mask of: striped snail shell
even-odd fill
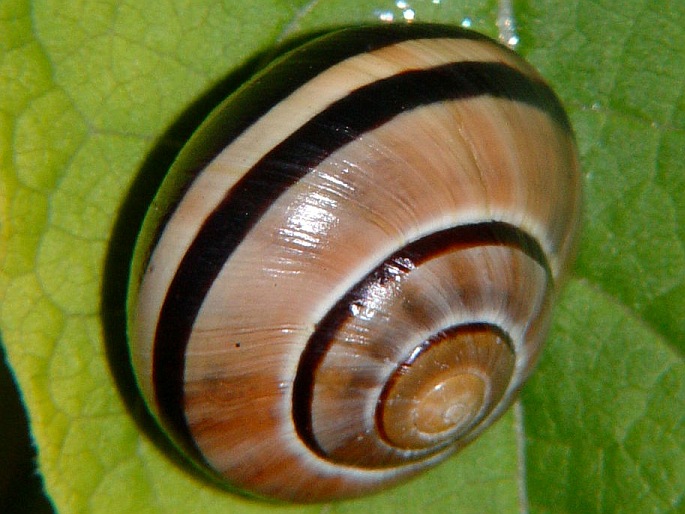
[[[538,74],[515,53],[476,33],[439,25],[390,25],[349,29],[327,35],[286,54],[223,102],[197,131],[177,159],[147,215],[136,249],[129,294],[129,331],[133,364],[142,393],[154,415],[184,453],[236,488],[257,496],[300,502],[314,502],[361,495],[406,479],[465,446],[503,413],[534,366],[548,325],[553,298],[572,255],[580,211],[580,178],[573,134],[560,102]]]

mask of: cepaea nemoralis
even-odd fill
[[[516,54],[480,35],[452,27],[429,25],[395,25],[349,29],[325,36],[280,58],[218,107],[182,151],[148,213],[136,249],[129,296],[129,329],[133,363],[142,392],[153,413],[184,452],[225,478],[230,484],[259,496],[305,502],[357,496],[402,480],[461,448],[504,412],[536,361],[547,328],[553,297],[573,250],[580,209],[580,179],[573,133],[558,100],[538,74]]]

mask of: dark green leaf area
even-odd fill
[[[613,299],[584,281],[573,281],[563,296],[549,344],[538,371],[523,394],[527,448],[526,470],[529,499],[534,511],[559,513],[568,512],[679,512],[682,507],[685,488],[685,366],[675,351],[657,334]],[[583,337],[572,338],[569,334],[583,332]]]

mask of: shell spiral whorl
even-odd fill
[[[533,69],[512,52],[478,34],[447,26],[413,25],[348,29],[322,37],[282,57],[220,105],[181,152],[147,215],[136,250],[129,294],[129,328],[133,364],[143,395],[154,414],[183,451],[239,488],[260,496],[305,502],[357,496],[402,480],[463,447],[502,414],[532,370],[546,332],[555,291],[573,251],[580,210],[580,178],[572,130],[557,98]]]

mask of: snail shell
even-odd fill
[[[183,452],[235,487],[261,497],[308,502],[356,496],[396,483],[434,464],[470,442],[505,411],[536,362],[548,324],[553,298],[573,250],[580,209],[580,180],[573,134],[559,101],[537,72],[511,51],[478,34],[447,26],[414,25],[353,28],[322,37],[279,59],[219,106],[181,152],[147,215],[136,249],[129,296],[129,327],[133,365],[147,405]]]

